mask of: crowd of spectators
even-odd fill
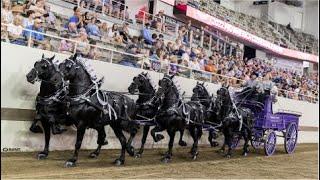
[[[83,1],[79,2],[80,6],[74,7],[72,16],[68,18],[67,22],[61,25],[66,29],[66,33],[60,35],[65,39],[60,41],[57,48],[59,52],[66,53],[71,53],[76,52],[87,58],[96,59],[103,57],[103,55],[97,47],[95,39],[103,40],[115,45],[119,44],[123,45],[126,55],[121,57],[119,63],[126,66],[137,67],[143,67],[147,69],[190,77],[192,73],[190,70],[201,72],[207,72],[206,75],[210,74],[212,82],[219,82],[232,78],[229,82],[232,86],[240,86],[243,82],[256,77],[262,80],[266,77],[270,78],[278,88],[279,95],[296,99],[312,101],[308,96],[318,97],[318,79],[317,74],[305,75],[285,69],[276,69],[269,61],[257,59],[243,59],[241,52],[234,55],[223,54],[220,47],[216,46],[209,57],[206,48],[190,46],[190,37],[191,21],[179,27],[177,38],[173,41],[165,41],[163,34],[149,30],[152,26],[159,30],[166,30],[165,25],[161,21],[147,22],[141,31],[141,36],[132,36],[129,30],[129,25],[125,20],[123,24],[113,24],[112,26],[106,22],[98,19],[98,14],[95,12],[82,10],[84,8],[91,7],[89,3],[93,3],[93,8],[99,7],[99,1]],[[28,44],[38,48],[50,50],[51,45],[43,34],[36,32],[44,32],[44,28],[51,25],[55,27],[58,23],[57,18],[50,10],[50,7],[46,0],[37,0],[33,3],[25,3],[12,5],[9,0],[3,0],[1,11],[1,23],[9,24],[6,26],[1,26],[1,40],[8,41],[15,44],[24,45]],[[105,6],[105,13],[114,13],[114,6]],[[140,55],[147,58],[141,59],[131,55]],[[163,10],[156,16],[163,17]],[[33,32],[23,30],[23,28],[33,30]],[[101,1],[106,3],[111,1]],[[77,41],[76,47],[74,42]]]

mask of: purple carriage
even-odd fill
[[[255,117],[252,132],[253,136],[251,141],[251,145],[256,149],[263,145],[264,147],[265,155],[270,156],[275,152],[276,147],[277,137],[284,137],[284,143],[285,151],[289,154],[293,153],[295,149],[297,141],[298,136],[298,132],[299,118],[301,115],[301,113],[292,111],[284,110],[280,110],[276,113],[273,113],[272,103],[275,97],[272,95],[267,95],[265,98],[264,104],[256,101],[248,101],[241,103],[241,107],[246,107],[250,109],[254,112]],[[283,136],[275,134],[278,132],[282,132]]]

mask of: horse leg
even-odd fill
[[[217,134],[214,130],[210,130],[209,133],[208,140],[210,143],[211,147],[215,147],[220,145],[219,144],[215,139],[217,139]]]
[[[183,142],[184,129],[182,129],[180,130],[180,134],[179,145],[182,146],[187,146],[187,144],[184,140]]]
[[[141,146],[139,151],[136,155],[136,156],[134,157],[139,158],[141,157],[144,150],[144,146],[149,132],[150,126],[147,126],[147,125],[143,127],[143,136],[141,142]]]
[[[226,144],[228,145],[228,149],[226,154],[225,155],[226,158],[231,158],[232,143],[233,135],[231,129],[226,130],[228,131],[225,136],[226,138]]]
[[[115,160],[114,163],[115,165],[120,166],[118,165],[123,165],[125,161],[126,144],[127,141],[125,136],[124,135],[122,131],[119,127],[115,126],[111,126],[115,134],[119,140],[121,144],[121,153],[120,157]]]
[[[130,136],[128,140],[126,149],[128,153],[130,156],[134,156],[135,152],[134,153],[134,149],[132,145],[132,142],[134,138],[137,133],[137,128],[133,127],[131,128],[130,129]]]
[[[172,158],[172,150],[174,142],[174,139],[176,132],[172,129],[168,130],[167,131],[170,138],[168,146],[168,150],[167,152],[162,159],[162,160],[164,163],[168,163]]]
[[[80,121],[77,128],[77,135],[75,147],[75,150],[72,158],[66,161],[65,166],[66,167],[75,167],[76,165],[76,161],[78,160],[78,156],[79,152],[82,142],[85,132],[86,128],[86,126],[83,121]]]
[[[189,130],[190,134],[193,139],[193,144],[190,152],[192,156],[192,160],[193,158],[195,161],[197,154],[196,150],[198,135],[197,137],[198,132],[197,134],[197,129],[194,125],[190,125],[192,126],[189,126]]]
[[[164,128],[157,126],[151,130],[151,134],[155,142],[157,142],[165,138],[164,137],[162,134],[156,134],[156,132],[160,132],[164,130]]]
[[[213,132],[211,129],[209,132],[208,140],[209,142],[211,147],[214,147],[213,140]]]
[[[247,129],[244,129],[242,133],[243,137],[245,142],[243,146],[243,151],[242,155],[244,156],[248,156],[247,155],[249,151],[249,147],[248,149],[249,145],[249,140],[250,136],[249,136],[250,134]]]
[[[61,134],[65,131],[67,130],[65,129],[61,129],[60,124],[57,123],[55,117],[51,115],[49,118],[49,122],[51,126],[50,125],[52,132],[52,134],[56,135],[57,134]]]
[[[37,125],[37,122],[40,120],[36,119],[35,119],[29,129],[31,132],[36,133],[43,133],[43,131],[39,125]]]
[[[96,150],[90,153],[89,157],[92,158],[97,158],[99,156],[101,148],[103,145],[107,145],[108,143],[108,141],[104,138],[106,138],[106,134],[104,128],[105,127],[101,127],[96,129],[98,133],[98,137],[97,142],[98,146]]]
[[[225,147],[227,143],[226,140],[227,142],[226,136],[224,133],[224,141],[222,147],[215,152],[220,153],[224,153],[225,151]]]
[[[51,133],[50,130],[50,124],[44,119],[42,119],[41,122],[44,129],[45,139],[45,146],[43,151],[37,154],[39,155],[37,157],[38,159],[39,160],[45,159],[48,156],[49,152],[49,145]]]

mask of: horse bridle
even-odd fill
[[[51,100],[57,101],[57,102],[59,101],[58,98],[61,94],[62,92],[66,91],[66,87],[65,82],[62,77],[61,81],[62,79],[62,88],[50,95],[45,97],[37,96],[41,99],[40,100],[47,102]],[[50,65],[54,67],[56,71],[62,75],[60,71],[59,70],[56,65],[51,62],[46,58],[42,57],[44,58],[40,58],[42,59],[35,62],[41,62],[42,60],[46,61],[49,65],[50,67]],[[40,80],[39,76],[38,76],[39,74],[36,68],[33,68],[35,71],[37,75],[35,81],[35,82],[40,81],[41,81],[55,85],[58,84],[52,81],[44,80]]]

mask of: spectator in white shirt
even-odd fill
[[[23,31],[22,20],[22,16],[16,16],[13,23],[9,24],[9,25],[7,29],[9,37],[10,42],[14,44],[23,45],[27,44],[26,43],[22,36]]]
[[[11,9],[11,2],[8,0],[3,0],[1,10],[1,17],[4,17],[4,21],[6,21],[8,23],[12,23],[13,21],[13,15]]]
[[[23,26],[26,27],[30,26],[34,24],[35,12],[33,10],[29,10],[28,12],[27,10],[27,17],[23,19]]]

